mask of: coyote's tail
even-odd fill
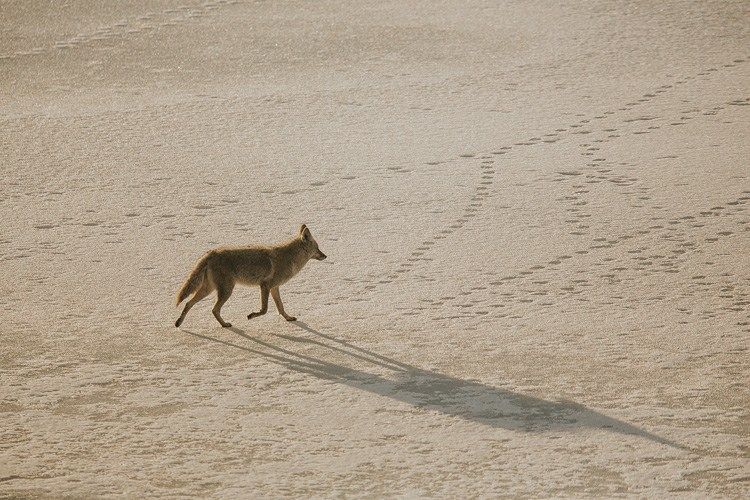
[[[195,292],[204,281],[207,268],[208,254],[199,261],[181,288],[177,296],[176,305],[178,305],[190,295]]]

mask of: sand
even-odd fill
[[[749,13],[746,2],[355,2],[155,1],[114,3],[0,1],[0,261],[0,496],[121,497],[499,497],[747,497],[750,493],[749,341],[750,337]],[[311,263],[280,291],[294,324],[276,314],[245,320],[259,306],[258,289],[238,288],[222,312],[235,326],[222,330],[202,301],[177,330],[174,295],[200,254],[216,245],[278,242],[293,236],[302,222],[309,226],[329,260]]]

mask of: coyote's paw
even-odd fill
[[[288,316],[284,318],[287,319],[285,320],[292,322],[292,321],[296,321],[297,319],[297,318],[292,316]]]
[[[179,327],[180,326],[182,321],[180,320],[182,319],[179,319],[175,321],[175,327]]]
[[[226,322],[221,325],[221,326],[225,328],[229,328],[233,325],[230,323]]]

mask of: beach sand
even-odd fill
[[[35,2],[4,0],[0,2],[0,261],[0,496],[395,497],[747,497],[750,493],[750,318],[749,17],[746,2],[463,2],[291,2],[231,1]],[[178,330],[174,296],[201,253],[217,245],[279,242],[294,235],[307,223],[329,260],[311,263],[281,290],[287,311],[300,319],[290,324],[275,313],[246,321],[259,304],[258,289],[237,288],[222,314],[234,327],[222,330],[211,314],[212,298],[196,305]]]

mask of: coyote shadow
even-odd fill
[[[684,450],[689,448],[571,401],[550,401],[473,381],[465,380],[406,364],[320,332],[300,321],[295,321],[296,326],[316,337],[287,335],[275,335],[289,341],[312,344],[388,370],[388,377],[360,370],[282,348],[267,341],[252,337],[239,328],[232,327],[228,329],[264,349],[255,348],[184,330],[189,335],[252,353],[291,370],[330,380],[406,403],[412,406],[442,413],[493,427],[526,432],[539,432],[556,429],[574,430],[581,427],[603,429],[620,434],[636,436],[661,444]]]

